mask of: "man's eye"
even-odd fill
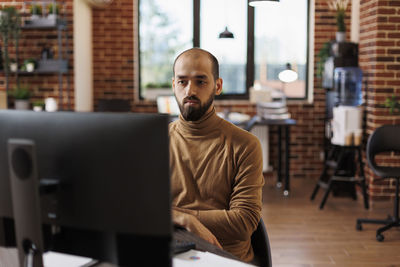
[[[184,80],[180,80],[179,79],[178,84],[184,84],[186,82]]]
[[[196,82],[201,85],[207,84],[206,83],[206,81],[200,80]]]

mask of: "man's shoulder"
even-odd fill
[[[168,127],[169,129],[170,134],[172,130],[173,132],[176,128],[178,124],[178,120],[176,120],[174,121],[169,123]]]
[[[259,141],[257,137],[248,131],[245,130],[230,122],[223,119],[220,119],[224,121],[220,124],[224,127],[221,127],[225,133],[227,135],[231,136],[232,139],[240,143],[246,143],[244,144],[253,143],[259,143]]]

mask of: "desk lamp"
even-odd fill
[[[279,80],[284,83],[288,83],[296,81],[298,79],[298,75],[296,71],[293,70],[290,63],[287,63],[286,66],[285,70],[281,71],[278,75]]]

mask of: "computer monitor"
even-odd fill
[[[20,253],[20,262],[25,252],[31,252],[32,242],[40,253],[49,250],[89,257],[125,266],[171,266],[171,248],[172,232],[169,175],[169,161],[168,116],[160,114],[110,113],[94,113],[11,111],[0,111],[0,246],[17,246]]]

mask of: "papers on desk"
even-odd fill
[[[203,252],[195,250],[190,250],[190,251],[176,255],[174,256],[173,261],[173,267],[189,267],[187,266],[193,267],[197,266],[218,267],[224,266],[235,267],[250,267],[255,265],[253,265],[230,259],[208,252]]]
[[[47,252],[43,254],[43,261],[44,267],[88,267],[93,265],[98,262],[94,260],[93,259],[84,257],[54,252]]]

